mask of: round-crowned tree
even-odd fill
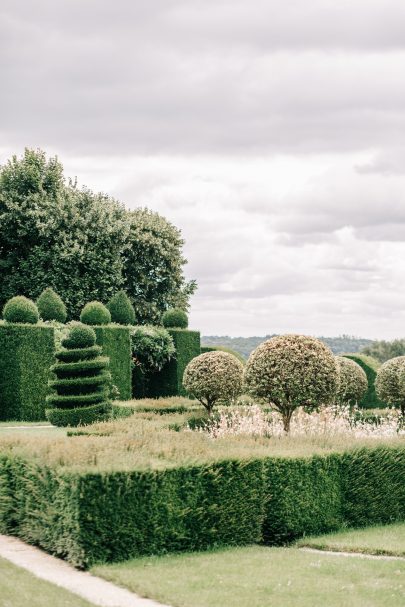
[[[335,358],[330,349],[319,340],[311,337],[291,334],[287,335],[277,336],[261,344],[249,357],[245,372],[245,384],[249,393],[258,398],[265,399],[282,415],[285,433],[289,432],[292,414],[299,407],[304,406],[310,409],[329,402],[333,399],[337,385],[337,369]]]
[[[111,411],[111,405],[109,399],[109,386],[111,379],[109,371],[109,357],[101,357],[101,347],[96,345],[96,336],[93,328],[77,324],[73,326],[68,335],[62,342],[62,347],[56,353],[57,362],[50,368],[56,379],[52,379],[48,384],[53,393],[47,396],[47,403],[49,407],[46,411],[47,417],[52,424],[58,426],[74,426],[91,424],[108,418]]]
[[[80,315],[80,319],[82,323],[89,325],[103,325],[111,323],[111,315],[109,310],[101,302],[93,301],[86,304],[83,309]]]
[[[184,372],[183,379],[183,385],[187,392],[201,402],[201,403],[207,410],[209,415],[211,415],[214,405],[218,403],[222,403],[226,404],[231,402],[241,394],[243,383],[243,366],[236,357],[228,353],[220,351],[204,353],[196,357],[189,362]]]
[[[36,304],[31,300],[23,296],[17,296],[10,299],[5,305],[3,309],[3,317],[7,322],[14,323],[21,323],[36,324],[39,319],[39,313]]]
[[[379,399],[391,406],[399,407],[403,416],[405,416],[405,356],[399,356],[385,362],[378,370],[375,385],[377,395]]]
[[[60,296],[51,288],[47,288],[41,293],[36,302],[40,316],[45,321],[50,321],[54,320],[63,323],[66,321],[67,315],[66,307]]]
[[[353,360],[340,356],[336,356],[336,360],[338,373],[338,383],[336,401],[342,404],[355,405],[361,401],[368,389],[368,383],[366,374],[362,368]]]
[[[188,317],[185,311],[181,309],[177,308],[173,308],[166,311],[162,316],[162,323],[165,328],[177,328],[186,329],[188,326]]]
[[[112,322],[124,325],[135,325],[135,311],[133,306],[130,300],[125,291],[121,290],[113,296],[107,305],[108,310],[110,311],[111,317]]]

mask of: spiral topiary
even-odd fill
[[[41,293],[36,302],[40,316],[45,321],[50,321],[54,320],[61,323],[65,323],[67,316],[66,306],[60,296],[51,288],[47,288]]]
[[[125,291],[121,290],[113,296],[107,305],[108,310],[110,311],[111,317],[112,322],[124,325],[134,325],[136,317],[134,308],[130,300]]]
[[[241,394],[243,382],[243,364],[231,354],[219,351],[204,353],[196,357],[189,362],[184,372],[183,379],[184,388],[204,406],[210,415],[215,404],[221,402],[225,404],[233,401]]]
[[[247,389],[253,396],[265,399],[282,415],[285,432],[289,432],[292,414],[299,406],[304,406],[310,409],[329,402],[333,399],[336,391],[338,378],[335,358],[330,349],[317,339],[301,335],[292,334],[275,337],[259,345],[257,349],[251,354],[248,360],[245,373],[245,384]]]
[[[93,301],[86,304],[82,310],[80,317],[81,322],[90,325],[103,325],[111,323],[111,315],[109,310],[101,302]]]
[[[378,370],[375,385],[377,395],[379,399],[391,406],[399,407],[403,416],[405,417],[405,356],[399,356],[386,361]]]
[[[5,305],[3,309],[3,317],[7,322],[14,323],[19,323],[36,324],[39,319],[39,313],[36,304],[31,300],[23,296],[17,296],[10,299]]]
[[[162,317],[162,323],[165,328],[175,328],[186,329],[188,326],[188,317],[185,311],[181,309],[177,308],[167,310]]]
[[[362,368],[354,360],[339,356],[335,356],[336,360],[338,372],[338,386],[336,399],[338,403],[352,405],[357,404],[361,401],[368,389],[368,383],[366,374]]]
[[[68,337],[62,341],[62,348],[56,352],[57,363],[50,367],[56,378],[50,381],[49,386],[54,392],[46,398],[49,407],[46,411],[47,418],[54,426],[69,426],[86,425],[109,418],[111,410],[111,405],[109,401],[109,386],[111,379],[109,371],[109,358],[101,356],[101,347],[95,345],[96,336],[94,330],[89,327],[77,324],[70,331]]]

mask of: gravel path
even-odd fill
[[[0,556],[18,566],[27,570],[36,576],[63,588],[79,596],[100,607],[169,607],[148,599],[142,598],[131,592],[90,574],[76,569],[64,561],[50,555],[35,547],[29,545],[14,537],[0,535]]]

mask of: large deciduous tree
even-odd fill
[[[162,217],[145,209],[129,212],[119,203],[109,196],[94,193],[88,189],[78,189],[75,183],[65,181],[62,166],[57,158],[47,158],[43,151],[27,149],[21,159],[14,156],[0,169],[0,307],[8,299],[17,294],[35,298],[47,287],[52,287],[64,300],[70,318],[76,317],[85,303],[96,299],[106,303],[121,287],[125,289],[136,308],[139,322],[156,322],[164,310],[175,305],[187,307],[189,297],[195,287],[194,282],[186,283],[182,271],[185,261],[182,255],[183,242],[179,231]]]

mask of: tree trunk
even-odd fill
[[[288,434],[290,430],[290,426],[292,414],[294,412],[290,411],[288,411],[282,414],[283,420],[283,425],[285,433]]]

